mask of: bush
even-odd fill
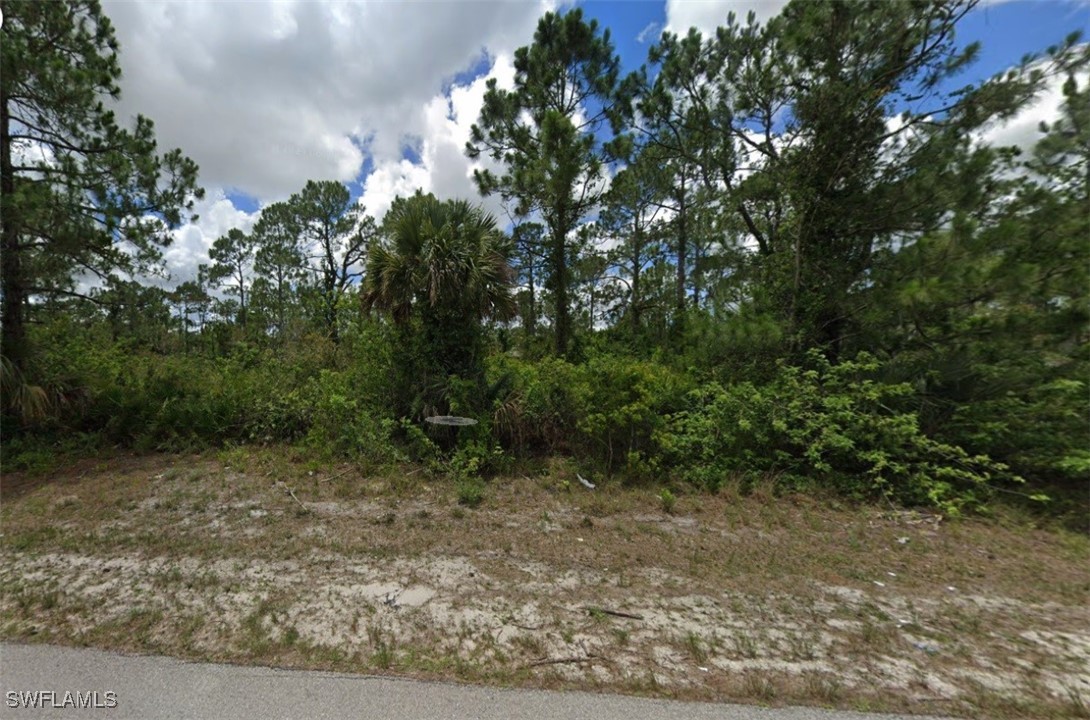
[[[493,420],[496,434],[504,445],[522,454],[564,452],[601,466],[608,472],[622,472],[628,477],[645,477],[655,473],[654,434],[663,427],[667,415],[682,408],[691,383],[673,370],[655,363],[603,355],[579,366],[557,359],[547,359],[534,363],[507,357],[494,358],[489,371],[491,381],[508,389],[496,401]]]
[[[971,456],[959,447],[934,440],[921,432],[916,414],[895,407],[913,392],[908,384],[881,384],[872,378],[880,364],[867,354],[833,366],[817,350],[808,355],[809,369],[781,365],[775,378],[762,388],[746,382],[725,388],[713,383],[689,394],[690,409],[672,415],[666,427],[655,435],[665,462],[687,481],[712,489],[718,488],[730,474],[753,471],[779,474],[781,482],[800,484],[818,482],[859,497],[887,496],[909,504],[929,504],[953,515],[980,504],[990,495],[989,480],[1009,476],[1004,466],[984,456]]]

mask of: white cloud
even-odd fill
[[[1026,151],[1030,150],[1042,136],[1039,127],[1041,121],[1051,122],[1061,116],[1061,107],[1064,101],[1062,89],[1065,78],[1061,76],[1054,79],[1035,100],[1008,121],[991,125],[981,133],[980,138],[983,143],[995,146],[1017,146]],[[1086,77],[1079,77],[1080,85],[1086,84]]]
[[[249,233],[259,213],[248,213],[237,209],[221,190],[207,195],[204,199],[195,203],[194,210],[199,216],[197,223],[188,223],[173,231],[173,241],[164,251],[164,261],[171,274],[169,285],[173,286],[196,278],[198,264],[209,263],[208,252],[215,240],[224,235],[231,229],[237,228]]]
[[[242,192],[264,205],[300,190],[308,179],[362,183],[367,212],[381,217],[396,194],[411,194],[418,186],[444,197],[477,197],[464,147],[484,95],[484,78],[442,91],[458,72],[468,71],[486,56],[497,58],[493,72],[513,78],[510,58],[515,48],[529,43],[539,15],[555,6],[552,0],[517,2],[347,3],[305,0],[272,3],[105,2],[121,46],[122,96],[117,113],[122,120],[141,112],[154,120],[161,149],[179,147],[201,167],[200,181],[209,197],[199,205],[200,221],[177,229],[173,245],[164,254],[175,282],[192,278],[214,240],[234,226],[248,230],[256,215],[237,210],[227,198],[227,192]],[[402,159],[406,143],[419,148],[419,163]],[[360,174],[369,156],[374,171],[365,178]]]
[[[764,22],[778,14],[787,3],[787,0],[666,0],[667,31],[681,35],[686,35],[690,27],[695,27],[705,36],[713,34],[716,28],[727,23],[728,13],[733,11],[740,21],[744,23],[748,13],[753,10],[759,22]]]
[[[417,188],[434,193],[440,200],[460,198],[478,199],[478,194],[472,180],[473,169],[491,162],[483,156],[477,161],[471,161],[464,152],[471,128],[478,118],[488,79],[495,78],[500,89],[510,89],[514,82],[514,68],[511,54],[496,57],[489,73],[474,80],[470,84],[452,86],[448,93],[438,93],[419,109],[417,117],[408,119],[410,124],[420,128],[419,162],[391,159],[378,163],[365,183],[361,203],[369,214],[380,220],[396,196],[410,196]],[[482,199],[482,204],[503,222],[502,208],[497,197]]]
[[[663,25],[660,23],[652,21],[637,34],[636,38],[637,42],[642,44],[649,41],[657,40],[663,29]]]
[[[399,160],[404,136],[421,133],[419,111],[455,72],[469,68],[484,52],[508,52],[529,41],[544,4],[522,2],[344,3],[303,0],[281,3],[134,3],[115,0],[105,5],[120,38],[123,73],[120,116],[144,113],[156,122],[158,139],[163,147],[180,147],[201,166],[201,181],[208,187],[237,189],[265,201],[282,198],[312,179],[356,180],[368,152],[379,162]]]

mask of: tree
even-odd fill
[[[299,228],[290,203],[275,203],[263,209],[252,233],[257,249],[255,259],[255,272],[270,282],[278,337],[282,340],[285,332],[286,313],[293,291],[293,283],[297,281],[302,269],[303,258],[299,245]]]
[[[292,226],[298,229],[305,270],[310,273],[319,300],[321,316],[326,333],[335,343],[339,341],[338,308],[350,284],[364,276],[362,264],[366,257],[369,245],[377,233],[373,219],[363,214],[362,209],[351,201],[348,189],[341,183],[334,181],[308,181],[303,190],[288,199]]]
[[[541,286],[542,261],[545,244],[544,240],[545,228],[540,223],[528,222],[518,222],[512,230],[513,254],[516,275],[520,287],[524,289],[518,295],[523,328],[527,343],[531,343],[536,336],[540,312],[541,298],[538,290]]]
[[[143,285],[136,281],[111,278],[104,286],[93,290],[97,303],[106,310],[106,316],[114,342],[126,342],[142,348],[147,348],[162,352],[166,350],[164,340],[171,325],[170,294],[158,287]]]
[[[131,131],[121,128],[108,104],[119,97],[118,45],[112,27],[96,0],[79,0],[65,3],[4,3],[3,41],[0,46],[0,282],[4,353],[19,370],[27,360],[25,321],[32,297],[59,294],[88,297],[76,291],[74,276],[79,273],[107,281],[116,273],[141,269],[159,260],[159,248],[170,242],[169,228],[178,224],[203,193],[196,185],[197,166],[176,150],[157,156],[152,121],[138,115]]]
[[[956,206],[949,224],[879,256],[872,271],[873,285],[862,296],[868,307],[860,342],[897,359],[892,371],[918,385],[924,426],[930,433],[951,439],[974,453],[987,454],[1039,480],[1085,484],[1090,477],[1090,455],[1079,438],[1086,432],[1086,380],[1090,375],[1090,252],[1090,200],[1085,179],[1090,133],[1085,122],[1089,92],[1071,76],[1065,84],[1063,114],[1055,123],[1041,126],[1044,134],[1024,163],[1013,148],[979,148],[962,160],[963,206]],[[982,208],[980,186],[995,184],[994,197]]]
[[[181,283],[171,294],[171,299],[177,307],[183,341],[184,352],[188,353],[190,328],[194,324],[191,316],[196,312],[199,320],[199,325],[203,327],[211,299],[204,287],[199,273],[198,279]]]
[[[409,412],[436,411],[449,402],[445,383],[452,374],[479,385],[483,380],[482,322],[488,318],[508,319],[516,310],[510,291],[513,275],[507,260],[512,251],[510,240],[497,228],[495,218],[463,200],[442,202],[419,192],[411,198],[395,200],[384,221],[385,241],[372,246],[368,255],[366,289],[363,296],[364,308],[387,312],[403,332],[401,370],[415,390]]]
[[[858,328],[858,292],[879,250],[940,227],[948,219],[951,206],[965,190],[957,167],[974,132],[993,119],[1009,117],[1039,91],[1046,76],[1067,64],[1074,50],[1070,41],[1058,51],[1050,69],[1030,64],[980,85],[945,92],[939,88],[976,57],[977,46],[957,47],[954,27],[975,5],[970,1],[844,3],[831,1],[791,2],[780,16],[761,26],[752,15],[742,24],[733,16],[706,43],[693,31],[684,41],[667,34],[653,52],[667,77],[668,108],[684,108],[684,113],[658,113],[678,120],[680,147],[698,162],[705,187],[720,195],[719,206],[738,217],[756,251],[753,265],[760,301],[781,318],[796,353],[811,345],[822,346],[833,359]]]
[[[255,252],[255,238],[236,228],[216,240],[209,252],[210,258],[213,262],[209,270],[210,281],[228,281],[227,292],[238,297],[239,310],[237,320],[242,327],[247,327],[247,287],[251,280],[250,276]]]
[[[655,226],[661,212],[659,168],[654,162],[656,158],[651,153],[641,156],[617,175],[612,182],[606,205],[599,219],[600,231],[616,243],[611,253],[611,265],[621,273],[615,276],[628,286],[627,314],[633,338],[641,336],[642,316],[645,310],[646,294],[643,282],[646,268],[661,257],[659,242]]]
[[[581,9],[574,9],[565,14],[546,13],[539,21],[532,46],[519,48],[515,54],[515,88],[509,92],[498,88],[494,79],[489,81],[478,124],[474,124],[466,150],[471,159],[485,152],[506,167],[502,176],[485,169],[475,171],[474,178],[482,195],[498,194],[517,201],[517,214],[523,217],[538,212],[549,230],[546,285],[553,297],[555,348],[558,355],[567,355],[573,331],[570,306],[572,249],[571,235],[579,223],[598,204],[605,189],[605,167],[625,151],[627,136],[620,133],[631,110],[631,82],[620,80],[620,60],[614,53],[608,30],[599,34],[597,21],[584,22]],[[605,143],[598,134],[609,128],[614,137]]]

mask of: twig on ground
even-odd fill
[[[644,620],[643,616],[594,606],[586,606],[586,611],[591,614],[598,613],[623,618],[638,620]]]
[[[529,663],[524,667],[535,667],[559,664],[577,664],[591,661],[598,658],[596,655],[589,655],[585,656],[578,656],[559,658],[537,660]]]
[[[289,494],[296,503],[302,508],[304,512],[310,512],[310,510],[295,494],[293,489],[285,484],[283,487]]]
[[[355,468],[350,468],[335,475],[320,479],[319,482],[326,482],[334,480],[339,478],[351,472]]]

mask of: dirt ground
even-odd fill
[[[480,508],[461,507],[454,484],[412,467],[368,477],[354,467],[319,465],[277,449],[184,456],[115,456],[91,460],[47,477],[4,475],[0,516],[0,634],[4,639],[82,645],[212,660],[396,674],[508,685],[575,688],[711,700],[734,700],[997,717],[1090,717],[1090,542],[1086,535],[1037,527],[1027,518],[1007,513],[995,518],[949,521],[934,515],[799,496],[681,493],[670,509],[653,491],[605,483],[588,491],[561,462],[528,474],[489,480]]]

